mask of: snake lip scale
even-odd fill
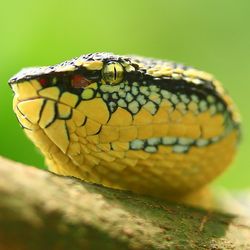
[[[9,84],[14,93],[13,108],[19,122],[27,135],[41,151],[50,170],[61,175],[74,176],[83,180],[118,189],[123,189],[168,199],[184,200],[188,197],[195,197],[198,205],[205,196],[200,190],[226,169],[234,157],[239,139],[240,131],[240,116],[231,98],[224,90],[220,82],[210,74],[200,70],[174,62],[136,56],[122,56],[109,53],[93,53],[80,56],[53,66],[36,67],[23,69],[9,80]]]

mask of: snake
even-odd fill
[[[57,174],[65,176],[72,176],[85,181],[116,189],[127,190],[160,198],[181,200],[201,190],[228,167],[235,155],[240,136],[240,127],[241,121],[238,109],[219,81],[212,75],[203,71],[175,62],[138,56],[128,56],[116,55],[112,53],[98,52],[80,56],[53,66],[32,67],[23,69],[9,80],[9,84],[14,94],[13,103],[13,109],[21,126],[28,137],[44,155],[49,170]],[[199,204],[201,198],[197,194],[196,198]]]

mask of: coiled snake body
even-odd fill
[[[134,56],[120,56],[109,53],[94,53],[81,56],[54,66],[29,68],[23,70],[10,79],[9,83],[15,94],[13,105],[17,117],[25,132],[45,156],[47,164],[50,170],[61,175],[74,176],[84,180],[115,188],[166,198],[171,197],[182,197],[194,192],[208,183],[225,169],[231,161],[235,153],[239,135],[239,116],[230,97],[226,94],[221,85],[212,75],[177,63]]]

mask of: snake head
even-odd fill
[[[54,66],[25,68],[8,81],[14,93],[13,108],[21,125],[29,136],[37,145],[37,141],[44,141],[40,139],[32,138],[38,134],[31,131],[43,131],[56,145],[64,153],[68,152],[70,144],[70,132],[75,125],[82,126],[85,124],[88,116],[88,121],[86,127],[89,134],[97,133],[101,125],[106,124],[110,118],[112,113],[118,108],[118,98],[117,91],[121,89],[120,93],[125,99],[125,83],[134,78],[138,79],[138,70],[139,66],[126,57],[116,56],[109,53],[95,53],[78,57],[60,64]],[[38,147],[44,147],[42,142]]]

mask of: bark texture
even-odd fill
[[[115,190],[96,185],[83,182],[73,178],[63,177],[35,168],[0,158],[0,249],[36,250],[53,249],[84,249],[99,250],[150,249],[250,249],[250,218],[241,216],[211,211],[206,211],[185,206],[171,203],[144,196],[136,195],[129,192]]]

